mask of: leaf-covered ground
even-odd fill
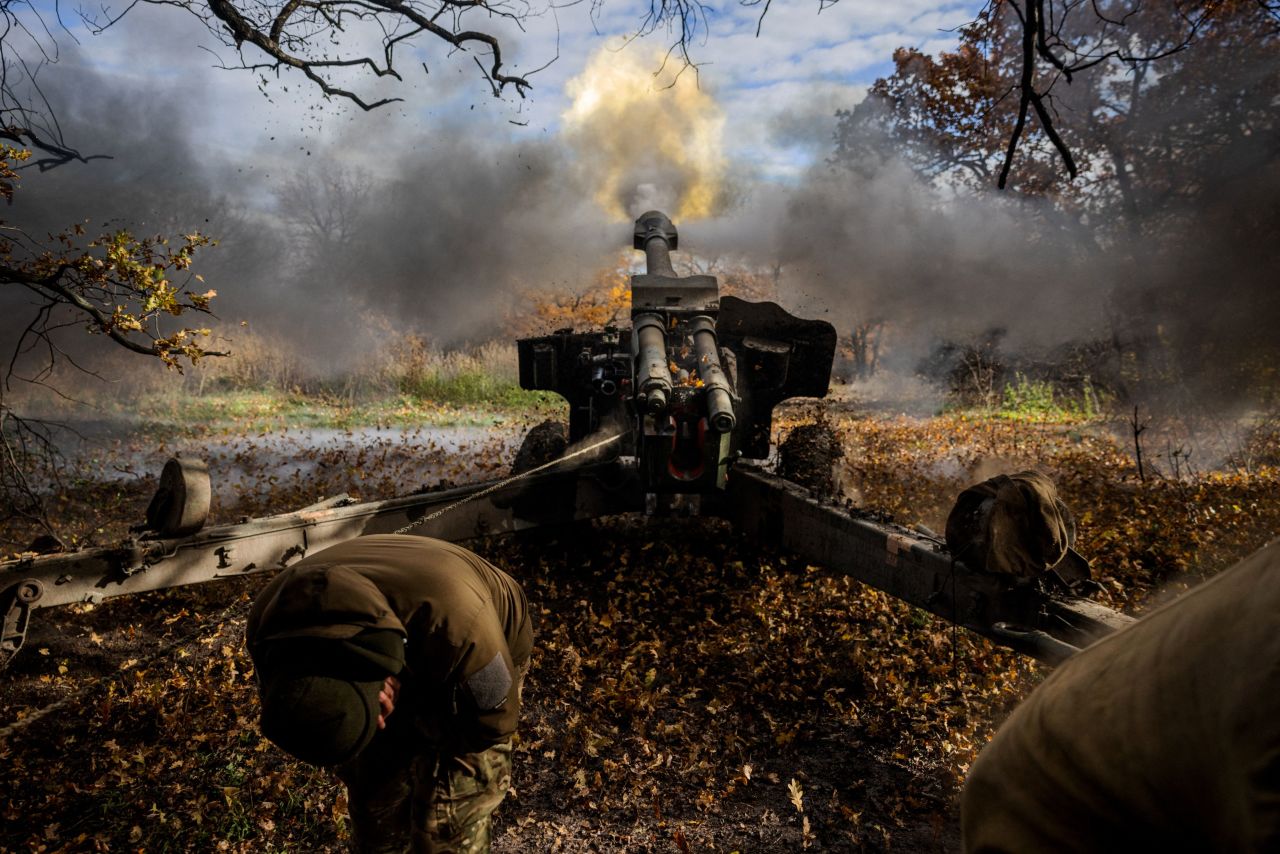
[[[994,726],[1040,677],[1037,666],[830,571],[746,546],[723,523],[668,519],[660,529],[631,517],[472,545],[522,581],[537,612],[538,638],[517,752],[515,790],[497,813],[496,851],[954,851],[959,837],[955,796],[964,771]],[[249,579],[36,612],[27,647],[2,678],[0,724],[20,727],[1,739],[0,851],[337,851],[344,843],[342,791],[327,775],[287,759],[258,735],[252,670],[241,644],[243,606],[265,579]],[[1248,463],[1187,478],[1138,480],[1131,457],[1105,423],[1035,424],[957,415],[927,418],[869,416],[852,409],[799,407],[782,413],[781,430],[825,416],[843,440],[840,482],[860,502],[938,530],[958,489],[993,472],[1036,464],[1053,476],[1080,519],[1079,549],[1092,559],[1110,605],[1141,610],[1162,587],[1179,587],[1219,570],[1280,532],[1275,437],[1253,437]],[[219,492],[222,519],[305,504],[344,490],[373,500],[433,478],[459,481],[495,475],[509,459],[509,436],[448,445],[426,432],[399,440],[298,442],[285,433],[256,436],[215,459],[213,471],[236,468],[236,484]],[[105,447],[66,490],[60,512],[81,541],[111,542],[142,515],[155,479],[106,472],[154,470],[155,445]],[[35,712],[60,699],[65,704],[36,720]]]

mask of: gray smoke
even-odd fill
[[[197,107],[183,90],[101,79],[68,62],[68,73],[45,80],[69,139],[115,158],[28,176],[7,218],[37,236],[87,218],[90,231],[126,224],[140,233],[204,230],[220,238],[220,246],[203,254],[198,267],[219,296],[214,306],[228,320],[246,319],[334,362],[360,351],[369,327],[358,319],[372,312],[444,345],[493,336],[522,289],[579,286],[629,242],[629,224],[608,222],[593,202],[598,190],[573,148],[560,138],[477,136],[476,124],[429,123],[425,130],[361,113],[322,145],[295,135],[252,140],[236,153],[211,148],[192,135]],[[1211,189],[1151,209],[1140,222],[1072,224],[1047,204],[1016,196],[933,187],[917,176],[885,141],[876,156],[849,166],[817,165],[790,186],[767,182],[742,165],[730,167],[732,210],[716,219],[678,223],[683,251],[782,270],[781,298],[794,312],[831,319],[842,334],[866,320],[885,319],[895,328],[895,355],[909,369],[941,338],[962,339],[996,327],[1007,329],[1006,346],[1044,352],[1070,340],[1123,336],[1172,342],[1182,372],[1200,387],[1224,389],[1223,376],[1273,347],[1280,314],[1271,281],[1277,267],[1275,106],[1262,105],[1274,118],[1267,128],[1204,160],[1195,181]],[[1262,90],[1275,73],[1274,62],[1243,65],[1225,91]],[[804,136],[805,105],[795,105],[777,124],[778,143],[794,147]],[[638,175],[627,199],[648,208],[663,177]],[[1207,110],[1196,102],[1148,119],[1188,126]],[[353,193],[341,206],[322,191],[327,179],[345,175]],[[6,344],[26,316],[2,293]],[[315,220],[340,206],[340,222]],[[811,129],[816,137],[831,132],[825,121]],[[310,183],[317,193],[292,193]]]
[[[53,68],[44,85],[67,137],[88,153],[111,156],[42,173],[26,169],[16,201],[4,216],[38,244],[80,222],[90,236],[126,227],[137,236],[201,231],[217,239],[218,246],[199,251],[194,268],[218,294],[213,309],[229,326],[246,319],[257,331],[283,338],[325,370],[373,347],[371,318],[446,346],[496,335],[522,291],[583,285],[630,238],[626,225],[606,224],[593,207],[592,189],[578,183],[562,149],[540,140],[475,139],[473,129],[437,123],[424,134],[378,115],[320,143],[302,136],[271,138],[268,131],[236,153],[212,148],[193,134],[198,106],[183,90],[140,83],[135,90],[89,71],[72,55]],[[0,294],[0,341],[9,351],[35,310],[31,295],[11,288]],[[59,337],[76,354],[91,354],[105,343],[84,337],[78,326]],[[338,222],[306,227],[315,216],[332,219],[333,192],[355,191]],[[318,190],[294,195],[292,208],[285,203],[290,188]]]
[[[479,142],[461,128],[440,127],[429,146],[417,152],[386,139],[386,154],[376,165],[386,177],[370,179],[362,209],[356,213],[350,235],[340,243],[315,246],[313,256],[301,260],[311,273],[294,287],[300,295],[311,290],[375,309],[446,344],[495,333],[523,290],[583,286],[626,236],[624,229],[602,223],[584,189],[566,180],[564,153],[550,142]]]
[[[1116,284],[1115,274],[1106,264],[1092,263],[1088,253],[1071,234],[1047,238],[1042,229],[1027,226],[1038,219],[1030,201],[943,191],[927,185],[905,164],[889,156],[872,168],[845,170],[824,164],[814,167],[791,189],[756,187],[733,214],[717,222],[692,224],[681,238],[695,251],[746,259],[750,265],[782,265],[781,296],[791,310],[830,320],[844,336],[856,325],[880,318],[896,326],[896,355],[903,366],[911,367],[938,338],[963,339],[997,327],[1008,329],[1010,347],[1039,349],[1100,332],[1107,318],[1108,298]]]
[[[1094,185],[1095,205],[1087,216],[1069,215],[1049,201],[995,190],[968,190],[929,183],[904,162],[892,140],[874,138],[860,158],[816,166],[786,193],[754,191],[740,211],[707,229],[707,240],[687,244],[782,266],[784,293],[794,308],[830,318],[845,335],[858,323],[881,319],[893,326],[893,356],[909,370],[941,340],[969,341],[994,329],[1004,330],[1001,347],[1031,361],[1054,358],[1065,346],[1091,340],[1112,348],[1110,378],[1119,394],[1147,404],[1174,397],[1224,410],[1274,402],[1274,383],[1267,387],[1265,366],[1280,356],[1280,289],[1274,285],[1280,260],[1280,104],[1273,95],[1280,76],[1280,53],[1273,38],[1251,52],[1234,47],[1228,64],[1210,55],[1188,54],[1187,62],[1213,65],[1212,85],[1152,88],[1143,107],[1126,127],[1134,149],[1132,202],[1122,203],[1115,180]],[[1083,111],[1060,99],[1064,123],[1084,124]]]

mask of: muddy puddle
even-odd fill
[[[236,504],[245,494],[285,483],[306,483],[329,494],[369,491],[367,481],[376,471],[379,482],[376,494],[406,492],[435,483],[460,484],[485,480],[503,473],[514,457],[525,429],[515,426],[373,427],[347,428],[297,428],[258,433],[216,435],[161,440],[136,434],[125,424],[97,421],[69,425],[57,434],[58,447],[69,464],[67,470],[74,479],[127,485],[154,481],[169,457],[200,458],[209,465],[215,502],[227,507]],[[384,482],[389,478],[403,482],[403,490]],[[57,488],[46,482],[45,490]]]

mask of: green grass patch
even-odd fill
[[[524,390],[515,382],[478,371],[467,371],[455,373],[432,373],[406,378],[400,384],[400,391],[419,400],[454,405],[484,405],[505,408],[526,408],[542,405],[547,399],[547,393]]]
[[[132,421],[140,432],[151,434],[186,433],[200,435],[228,430],[249,431],[319,428],[343,429],[384,426],[486,426],[510,420],[514,417],[545,418],[562,410],[565,402],[557,395],[546,392],[533,392],[484,380],[461,377],[371,399],[352,400],[333,395],[308,395],[295,392],[263,391],[220,391],[198,395],[180,390],[156,395],[140,395],[138,399],[112,407],[107,413]]]
[[[998,408],[992,413],[995,417],[1012,420],[1055,422],[1074,422],[1095,420],[1104,414],[1103,402],[1098,392],[1086,377],[1078,391],[1065,392],[1051,381],[1032,379],[1020,373],[1016,373],[1014,382],[1005,384]]]

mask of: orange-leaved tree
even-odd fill
[[[507,333],[514,337],[544,334],[557,329],[568,328],[587,330],[622,324],[629,321],[631,260],[628,253],[619,255],[614,264],[599,269],[578,288],[550,289],[529,287],[525,289],[505,323]]]
[[[516,337],[540,334],[563,328],[586,330],[629,324],[631,302],[630,277],[637,272],[634,253],[624,252],[618,255],[613,264],[597,270],[580,288],[548,289],[526,288],[514,312],[508,316],[505,326],[508,334]],[[711,275],[717,277],[721,295],[737,296],[752,301],[777,300],[780,270],[777,266],[764,269],[721,258],[704,258],[693,256],[680,259],[675,263],[678,275]]]

